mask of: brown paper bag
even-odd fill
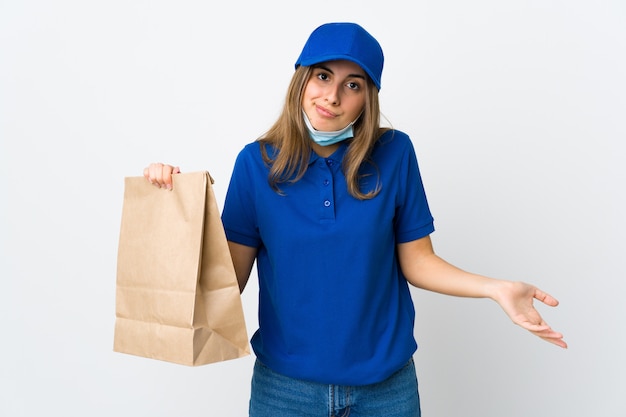
[[[207,171],[173,175],[173,191],[162,190],[152,185],[143,177],[126,177],[118,253],[116,292],[116,318],[114,336],[114,351],[193,366],[238,358],[250,354],[249,345],[239,289],[212,187],[212,179]]]

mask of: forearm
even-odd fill
[[[425,256],[425,259],[415,260],[416,265],[410,269],[409,273],[405,275],[410,284],[419,288],[443,294],[462,297],[485,298],[495,298],[495,294],[498,286],[501,282],[495,279],[472,273],[463,270],[447,262],[435,254]]]
[[[419,240],[398,245],[399,260],[403,272],[408,282],[412,285],[419,288],[443,294],[462,297],[485,298],[497,299],[498,288],[506,282],[465,271],[449,263],[435,254],[429,238],[424,238]]]
[[[256,256],[257,251],[256,248],[251,247],[235,243],[228,240],[228,244],[239,287],[242,293],[248,281]]]

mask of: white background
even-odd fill
[[[563,351],[513,326],[494,303],[413,291],[417,312],[415,331],[420,347],[415,355],[425,417],[626,416],[624,235],[625,227],[626,6],[623,1],[542,0],[334,1],[72,1],[0,0],[0,176],[2,183],[0,238],[0,416],[246,416],[253,356],[194,369],[113,352],[116,261],[124,176],[136,176],[152,160],[180,164],[184,171],[209,170],[216,181],[214,188],[221,208],[234,158],[241,147],[263,133],[278,115],[294,63],[310,31],[326,21],[357,21],[378,38],[387,56],[381,91],[382,111],[392,125],[412,135],[437,228],[432,238],[440,255],[464,269],[502,278],[530,281],[561,299],[559,308],[539,307],[547,321],[566,336],[571,348]],[[250,335],[256,327],[256,279],[242,295]]]

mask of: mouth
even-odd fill
[[[333,112],[332,112],[321,106],[317,105],[315,105],[317,113],[323,117],[330,118],[336,118],[337,116],[338,115]]]

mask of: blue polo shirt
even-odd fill
[[[382,190],[375,198],[362,201],[351,197],[340,165],[348,147],[345,142],[327,159],[312,153],[306,173],[298,182],[280,184],[283,195],[276,193],[268,184],[268,168],[263,161],[258,141],[247,145],[237,157],[221,215],[228,240],[241,244],[258,248],[257,267],[259,282],[259,328],[252,337],[251,344],[258,359],[276,372],[295,378],[329,384],[362,385],[382,381],[399,369],[409,360],[417,347],[413,334],[415,313],[407,282],[399,268],[396,256],[396,244],[419,239],[434,231],[433,220],[427,202],[413,146],[408,135],[396,130],[386,132],[378,141],[372,153],[374,165],[365,166],[362,190],[374,189],[379,178]]]

